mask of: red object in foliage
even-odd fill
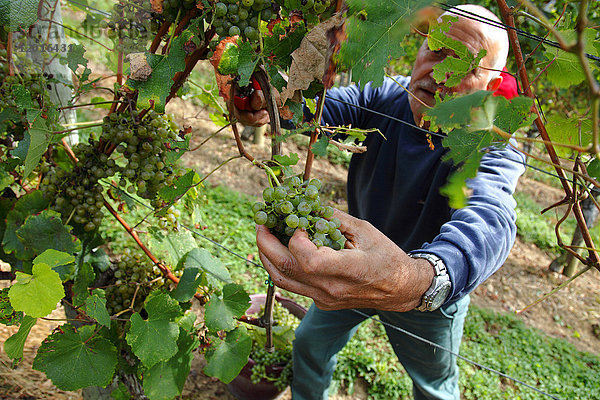
[[[252,110],[250,103],[250,97],[248,96],[241,96],[235,95],[234,98],[234,103],[235,107],[239,110],[250,111]]]
[[[234,104],[237,109],[247,111],[254,111],[251,106],[250,100],[252,93],[256,90],[261,90],[260,84],[256,81],[254,77],[251,77],[251,84],[243,88],[240,88],[240,92],[234,96]]]
[[[493,96],[502,96],[509,100],[519,95],[518,90],[517,82],[515,78],[511,75],[504,71],[508,69],[504,68],[500,75],[503,79],[498,89],[494,92]]]

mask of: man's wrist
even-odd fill
[[[442,259],[435,255],[428,253],[415,252],[409,254],[410,257],[416,259],[424,259],[433,267],[433,276],[429,287],[424,293],[420,303],[415,309],[422,311],[433,311],[440,307],[446,300],[451,291],[451,284],[448,272],[445,264]]]

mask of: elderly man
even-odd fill
[[[362,128],[378,128],[386,136],[371,135],[366,139],[367,153],[352,156],[348,178],[348,203],[350,215],[338,211],[335,216],[343,222],[341,228],[348,241],[345,249],[337,251],[324,247],[316,248],[303,230],[297,230],[286,248],[263,226],[257,226],[257,241],[262,262],[277,286],[313,298],[314,303],[298,329],[294,346],[294,364],[293,399],[325,399],[335,365],[335,355],[348,341],[366,315],[378,315],[380,319],[454,351],[458,352],[469,301],[468,294],[499,268],[508,256],[516,235],[513,193],[518,179],[523,171],[521,154],[510,148],[490,153],[483,157],[478,175],[468,183],[471,190],[468,207],[458,210],[451,209],[439,191],[456,167],[441,159],[445,152],[440,139],[434,139],[434,149],[430,149],[424,133],[413,125],[421,125],[424,109],[435,102],[434,93],[467,93],[479,90],[495,91],[501,83],[500,71],[504,66],[508,51],[508,40],[505,31],[460,15],[447,35],[463,43],[476,55],[480,49],[488,50],[479,67],[469,73],[458,86],[450,88],[433,80],[433,67],[447,57],[454,55],[450,49],[431,51],[426,41],[420,48],[410,78],[397,78],[402,85],[410,89],[411,95],[390,79],[379,88],[354,86],[330,91],[329,96],[409,122],[411,126],[329,99],[325,103],[323,120],[330,125],[348,124]],[[412,379],[415,399],[459,399],[458,370],[454,356],[392,328],[386,327],[388,337],[396,354]],[[456,13],[476,14],[489,19],[498,20],[490,11],[478,6],[458,5]],[[243,121],[264,122],[265,110],[239,115]]]

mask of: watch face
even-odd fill
[[[438,292],[434,294],[431,304],[430,309],[434,310],[439,308],[443,303],[446,299],[450,291],[451,287],[450,283],[448,281],[448,284],[440,288]]]

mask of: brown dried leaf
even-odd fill
[[[352,153],[363,153],[367,151],[367,147],[365,146],[353,145],[345,144],[331,139],[330,138],[329,143],[334,145],[340,150],[344,151],[348,151]]]
[[[145,53],[131,53],[126,56],[126,61],[129,61],[130,65],[130,70],[129,77],[134,80],[139,81],[146,81],[152,73],[152,69],[147,60]]]
[[[212,56],[209,61],[213,66],[215,73],[216,81],[219,88],[219,94],[224,100],[227,104],[229,102],[231,89],[231,84],[232,78],[228,75],[223,75],[218,72],[218,66],[225,48],[228,43],[236,43],[239,36],[234,36],[232,37],[228,37],[220,41],[220,42],[215,49]]]
[[[314,79],[321,81],[325,75],[329,66],[329,60],[333,51],[328,34],[332,30],[338,30],[345,20],[341,14],[336,14],[328,20],[321,23],[314,28],[305,36],[300,45],[291,55],[292,59],[288,83],[287,87],[282,90],[282,103],[293,96],[297,90],[306,90]]]

